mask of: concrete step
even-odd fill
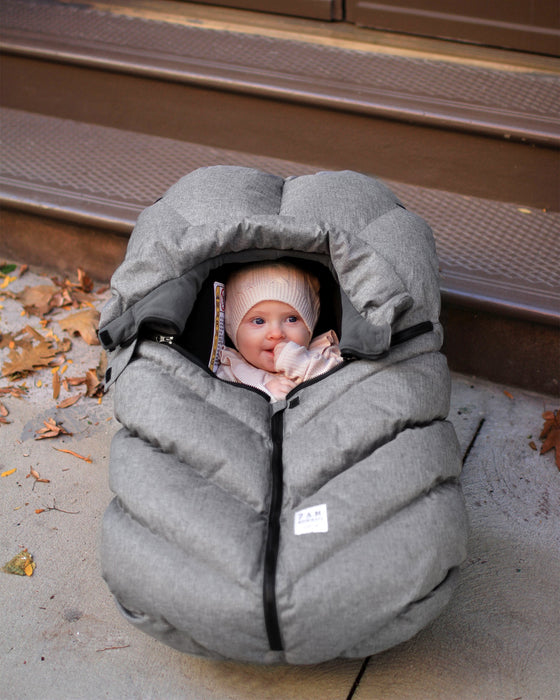
[[[316,172],[315,166],[117,129],[3,108],[0,112],[3,135],[0,192],[4,223],[0,235],[0,249],[4,256],[71,271],[80,263],[99,279],[108,279],[124,255],[127,238],[139,213],[185,173],[200,166],[223,163],[256,167],[282,175]],[[387,180],[408,207],[427,219],[434,228],[440,260],[445,319],[450,331],[447,351],[452,367],[553,393],[559,389],[554,359],[559,348],[560,294],[560,252],[557,244],[560,215],[512,203],[504,203]]]

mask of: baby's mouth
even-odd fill
[[[263,354],[267,359],[268,362],[275,362],[275,359],[274,348],[267,348],[263,350]]]

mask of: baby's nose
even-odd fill
[[[269,337],[272,338],[280,338],[284,336],[282,325],[279,323],[271,323],[269,329]]]

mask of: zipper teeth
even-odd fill
[[[299,384],[290,391],[286,396],[287,398],[300,389],[309,386],[338,371],[351,362],[355,358],[343,358],[344,361],[334,367]],[[214,373],[195,356],[187,351],[175,342],[171,342],[159,341],[152,338],[150,339],[172,348],[201,368],[205,370],[210,376],[217,377]],[[264,397],[270,402],[272,397],[264,391],[253,385],[220,378],[220,381],[233,386],[238,386],[252,391]]]
[[[350,363],[353,359],[344,357],[342,362],[338,364],[334,367],[311,378],[297,385],[286,394],[286,400],[293,394],[301,389],[309,386],[314,384],[323,379],[339,371]]]
[[[177,342],[170,342],[158,341],[153,338],[154,341],[172,348],[188,359],[194,364],[205,371],[209,375],[216,378],[216,375],[210,370],[208,366],[203,363],[194,355],[183,348]],[[245,388],[257,393],[265,398],[270,402],[270,396],[265,392],[258,388],[258,387],[229,380],[223,379],[219,379],[224,383]]]
[[[276,601],[276,574],[280,532],[280,517],[282,501],[283,482],[282,463],[282,438],[283,410],[272,415],[271,422],[271,435],[273,443],[271,462],[272,485],[265,553],[263,579],[263,606],[265,625],[271,651],[283,651],[283,646],[280,631]],[[184,356],[193,361],[211,375],[215,376],[210,370],[193,356],[176,343],[163,343],[174,349]],[[242,387],[255,392],[270,401],[270,397],[258,388],[226,380],[222,380],[229,384]]]
[[[430,321],[424,321],[392,334],[389,348],[376,354],[371,354],[365,353],[360,349],[349,346],[345,346],[343,351],[343,358],[350,360],[357,359],[378,360],[386,356],[389,352],[389,350],[397,346],[415,338],[420,335],[434,331],[434,324]]]
[[[263,584],[263,600],[265,624],[270,648],[273,651],[282,651],[283,647],[280,632],[276,596],[276,575],[280,533],[280,517],[282,501],[283,482],[282,463],[282,440],[283,410],[271,416],[271,428],[273,447],[271,462],[272,485],[265,553]]]
[[[273,652],[283,650],[278,614],[276,595],[276,577],[280,535],[280,519],[283,491],[282,441],[283,424],[283,408],[271,417],[271,435],[273,443],[271,463],[272,484],[264,562],[263,585],[263,602],[265,625],[270,648]],[[209,369],[175,342],[173,337],[160,335],[152,340],[168,345],[207,371],[210,375],[215,376]],[[303,388],[312,384],[341,369],[349,363],[350,359],[345,357],[345,361],[328,371],[320,374],[298,385],[287,394],[286,398]],[[428,322],[419,324],[402,332],[400,338],[396,339],[396,344],[412,336],[431,330],[432,324]],[[222,380],[230,384],[244,387],[261,395],[270,401],[270,397],[257,387],[232,381]]]
[[[434,327],[433,323],[430,321],[423,321],[397,332],[393,333],[391,340],[391,348],[425,333],[433,331]]]

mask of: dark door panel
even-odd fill
[[[400,0],[396,2],[374,2],[367,0],[346,0],[346,20],[366,27],[425,36],[443,38],[558,56],[560,52],[560,3],[556,0],[465,0]]]
[[[257,10],[263,12],[295,16],[324,20],[343,20],[343,0],[196,0],[200,4],[207,4],[231,7],[239,9]]]

